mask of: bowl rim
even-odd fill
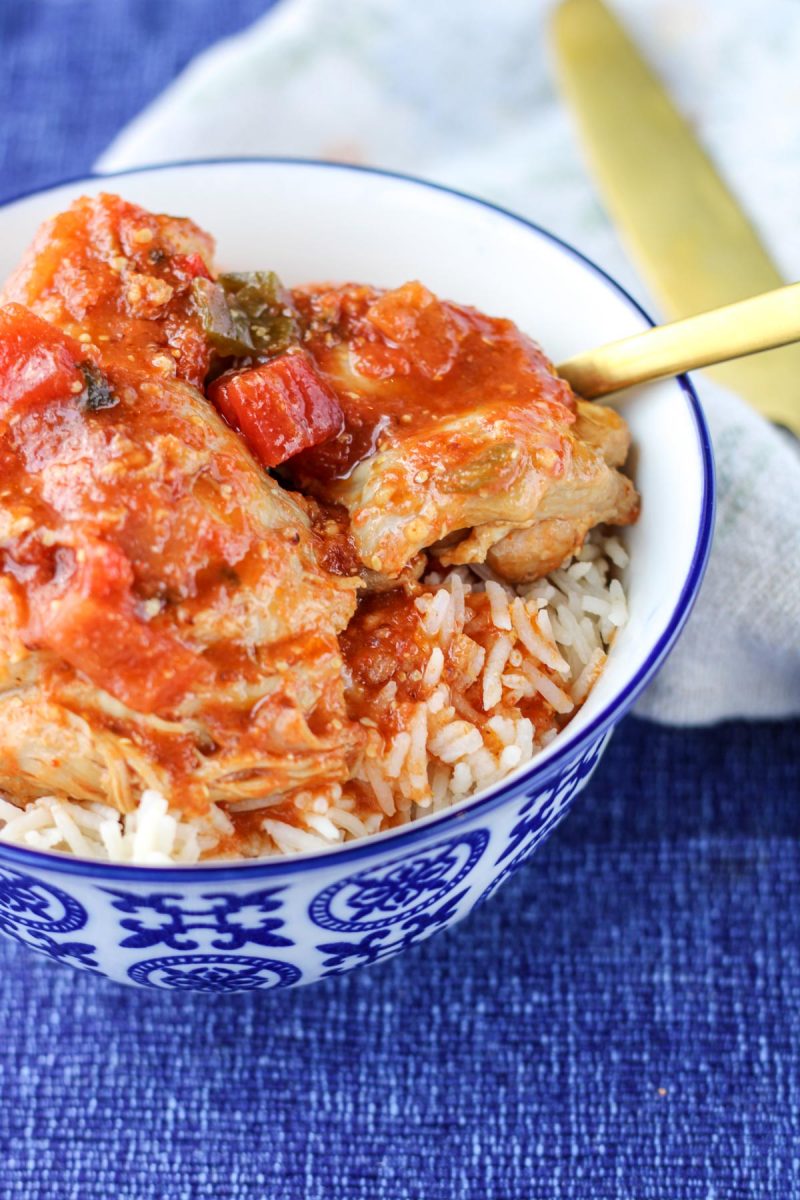
[[[147,883],[207,883],[270,876],[286,876],[393,854],[417,842],[430,841],[472,822],[477,815],[488,813],[533,783],[542,789],[593,742],[610,732],[628,711],[655,674],[674,645],[694,605],[706,568],[711,548],[715,509],[715,472],[709,429],[694,387],[686,374],[674,379],[686,396],[697,439],[702,479],[698,525],[692,559],[679,596],[663,632],[630,680],[577,737],[557,748],[541,767],[535,758],[517,776],[451,808],[393,829],[323,850],[231,862],[154,866],[108,862],[24,847],[0,841],[0,862],[97,879]],[[160,162],[112,171],[84,173],[14,194],[0,203],[0,212],[20,202],[68,186],[176,169],[223,166],[296,166],[357,173],[399,181],[489,210],[493,214],[518,225],[560,249],[590,271],[651,326],[656,323],[638,301],[603,268],[569,242],[521,215],[470,193],[403,172],[358,164],[292,156],[221,156]]]

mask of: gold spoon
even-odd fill
[[[800,340],[800,283],[794,283],[732,304],[660,326],[580,354],[560,364],[556,369],[582,398],[593,399],[643,383],[782,346]],[[798,378],[796,419],[792,423],[793,430],[800,436],[800,382]]]

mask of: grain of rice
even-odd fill
[[[505,588],[500,584],[492,580],[487,580],[485,584],[485,591],[489,601],[492,621],[496,628],[508,631],[512,630],[511,616],[509,611],[508,596]]]
[[[212,804],[209,810],[209,820],[214,828],[225,834],[229,835],[234,832],[234,825],[227,813],[216,804]]]
[[[465,584],[459,571],[454,571],[449,577],[445,584],[451,593],[453,610],[454,628],[460,631],[463,627],[465,618]]]
[[[536,623],[541,634],[546,641],[555,643],[550,615],[546,607],[538,610],[536,614]]]
[[[450,801],[448,796],[450,781],[450,770],[445,764],[436,764],[431,773],[431,792],[433,808],[437,810],[448,805]]]
[[[427,736],[428,712],[426,704],[420,703],[416,708],[410,727],[411,740],[407,761],[407,769],[413,787],[427,789]]]
[[[379,804],[387,816],[394,815],[396,808],[393,791],[389,783],[381,771],[377,763],[366,759],[364,765],[365,774]],[[410,735],[405,735],[408,739],[407,749],[410,744]]]
[[[118,820],[108,819],[101,823],[99,830],[101,838],[109,859],[113,862],[122,862],[125,856],[122,829]]]
[[[25,843],[32,848],[47,851],[60,848],[58,847],[63,844],[63,837],[61,831],[56,826],[52,826],[41,831],[34,830],[25,835]]]
[[[511,770],[518,766],[522,760],[522,751],[518,745],[506,745],[500,754],[499,765],[501,772],[506,772]]]
[[[550,623],[553,639],[562,654],[570,664],[569,656],[563,653],[571,644],[571,640],[568,631],[564,629],[558,616],[552,611],[549,615]]]
[[[89,847],[86,839],[81,832],[76,822],[64,804],[55,803],[51,809],[54,823],[61,833],[64,841],[73,854],[83,857],[89,856]]]
[[[7,824],[1,832],[0,836],[5,840],[12,842],[22,839],[28,831],[42,828],[52,822],[52,814],[42,801],[37,801],[31,806]]]
[[[623,589],[618,579],[613,579],[609,586],[609,593],[612,603],[608,616],[609,621],[618,628],[624,625],[627,620],[627,605]]]
[[[306,819],[306,824],[328,840],[334,843],[341,841],[343,837],[342,829],[336,826],[328,816],[322,815],[315,813],[310,813]]]
[[[330,819],[340,826],[354,837],[364,836],[366,831],[363,821],[353,813],[345,810],[339,807],[329,809]]]
[[[486,650],[477,643],[473,643],[471,648],[469,661],[465,669],[464,677],[462,682],[463,690],[468,689],[479,677],[486,661]]]
[[[261,823],[262,829],[272,838],[276,845],[286,853],[300,853],[318,850],[326,845],[326,841],[317,834],[313,834],[284,822],[268,818]]]
[[[423,629],[428,636],[434,637],[439,634],[446,615],[452,606],[452,597],[444,588],[435,593],[432,598],[428,596],[418,597],[415,604],[423,619]]]
[[[517,597],[512,603],[511,612],[514,629],[522,642],[532,655],[547,666],[562,673],[567,671],[568,665],[553,643],[547,641],[534,626],[521,598]]]
[[[581,602],[584,613],[588,613],[603,617],[608,615],[610,608],[608,601],[586,593],[581,597]]]
[[[447,606],[444,613],[439,632],[439,637],[441,642],[444,646],[448,646],[455,631],[455,611],[452,597],[446,589],[442,589],[441,594],[446,596],[448,600]]]
[[[454,691],[452,698],[452,702],[454,707],[462,717],[471,723],[476,725],[480,723],[482,715],[469,701],[466,697]]]
[[[441,677],[444,666],[444,655],[440,647],[436,646],[432,651],[424,672],[422,682],[427,687],[433,687],[438,683]]]
[[[385,761],[384,766],[385,775],[391,778],[397,778],[405,760],[411,744],[411,733],[404,731],[399,733],[394,737],[389,755]]]
[[[460,736],[451,741],[438,752],[438,756],[445,762],[454,762],[463,757],[479,750],[483,744],[482,737],[478,728],[473,726]]]
[[[22,810],[0,796],[0,818],[8,822],[16,819],[20,814]]]
[[[498,739],[505,746],[513,743],[515,739],[515,723],[512,718],[503,716],[498,714],[493,716],[486,722],[486,726]]]
[[[533,694],[533,690],[530,683],[524,675],[513,673],[506,673],[501,678],[504,694],[503,699],[505,704],[516,704],[523,698]]]
[[[605,665],[606,656],[602,650],[596,648],[583,669],[574,682],[571,689],[573,701],[576,705],[582,703]]]
[[[450,746],[457,743],[472,732],[475,726],[464,720],[453,720],[443,728],[438,730],[429,740],[428,749],[434,754],[445,761],[444,753],[449,750]],[[454,758],[449,760],[454,761]]]
[[[501,677],[514,643],[510,638],[502,635],[496,638],[489,652],[483,672],[483,689],[482,698],[484,711],[488,711],[501,701],[502,695],[502,688]]]
[[[573,580],[580,581],[588,576],[592,569],[592,566],[590,562],[576,561],[566,570],[567,575]]]
[[[516,723],[516,728],[515,743],[521,748],[523,755],[523,761],[525,761],[532,755],[533,744],[535,729],[532,721],[528,718],[521,718]]]
[[[626,568],[629,564],[630,559],[628,553],[616,537],[612,536],[607,536],[603,542],[603,552],[614,565],[620,569]]]
[[[468,763],[461,761],[456,764],[452,774],[451,789],[455,796],[465,795],[469,791],[473,784],[473,777]]]
[[[526,663],[523,667],[524,673],[539,693],[553,708],[557,713],[564,715],[572,711],[574,707],[574,702],[552,679],[543,672],[539,670],[531,663]]]

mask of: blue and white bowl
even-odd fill
[[[631,558],[626,585],[631,618],[614,645],[606,668],[583,708],[548,748],[506,782],[410,826],[325,852],[232,865],[164,868],[109,865],[0,844],[0,932],[61,962],[120,981],[148,988],[221,993],[288,987],[386,958],[465,917],[476,904],[491,895],[554,829],[589,778],[615,726],[664,661],[687,618],[701,581],[710,546],[713,517],[713,472],[707,427],[691,385],[684,378],[639,389],[624,405],[634,440],[632,461],[643,502],[641,518],[626,539]],[[6,276],[41,221],[82,194],[111,189],[151,209],[190,215],[218,238],[218,258],[229,270],[270,266],[290,282],[352,279],[392,286],[417,276],[438,293],[518,321],[555,360],[646,327],[649,319],[619,285],[571,247],[530,223],[474,198],[403,176],[339,165],[285,160],[247,160],[169,165],[72,182],[16,200],[0,210],[0,275]]]

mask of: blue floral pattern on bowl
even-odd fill
[[[86,925],[88,918],[85,908],[68,894],[29,875],[24,874],[0,864],[0,932],[13,939],[58,960],[69,960],[88,969],[94,969],[98,966],[94,956],[95,946],[88,942],[68,940],[53,935],[74,933]]]
[[[225,954],[178,954],[138,962],[127,972],[132,981],[143,986],[169,990],[214,993],[229,993],[277,988],[291,986],[299,981],[301,972],[291,964],[252,956]]]
[[[351,939],[320,943],[316,948],[326,956],[323,966],[325,974],[339,973],[354,965],[374,962],[394,954],[456,920],[459,904],[469,892],[468,886],[457,890],[478,864],[489,842],[489,831],[479,829],[431,846],[422,852],[383,863],[331,885],[315,898],[309,909],[310,918],[320,927],[357,936]]]
[[[333,884],[318,895],[310,906],[310,915],[315,924],[327,929],[345,932],[358,932],[392,927],[429,909],[468,875],[485,850],[489,837],[487,831],[479,830],[454,839],[437,843],[420,853],[391,860]]]
[[[278,933],[284,924],[283,919],[274,915],[281,907],[280,893],[285,890],[282,886],[237,895],[229,893],[206,893],[190,902],[178,892],[157,892],[141,895],[116,889],[105,889],[112,898],[112,908],[125,914],[134,914],[119,922],[121,929],[131,931],[119,943],[122,948],[141,949],[161,944],[175,950],[196,950],[206,939],[214,949],[236,950],[251,944],[259,946],[284,947],[293,945],[292,940]]]

